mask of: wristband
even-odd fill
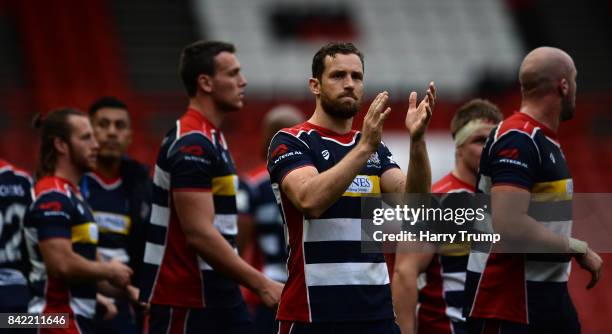
[[[588,248],[588,244],[585,242],[575,238],[570,237],[569,240],[569,247],[571,252],[573,253],[582,254],[586,254]]]

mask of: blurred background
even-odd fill
[[[312,56],[326,41],[353,41],[365,54],[366,109],[373,95],[384,89],[390,91],[393,113],[386,123],[384,138],[402,167],[407,166],[408,138],[402,128],[409,92],[415,89],[422,97],[429,81],[435,80],[439,91],[439,102],[434,114],[428,139],[434,179],[446,173],[454,166],[453,146],[448,129],[453,112],[461,104],[474,97],[486,98],[496,103],[507,116],[520,107],[520,93],[517,80],[518,67],[525,53],[538,46],[547,45],[563,48],[574,58],[578,72],[577,118],[562,125],[559,137],[574,177],[575,192],[610,192],[612,186],[612,0],[563,1],[553,0],[203,0],[181,1],[159,0],[0,0],[0,157],[32,171],[37,157],[38,136],[29,124],[34,113],[64,106],[74,106],[85,110],[99,96],[112,95],[126,101],[133,116],[135,141],[130,152],[135,158],[152,165],[162,137],[186,108],[187,100],[177,73],[179,53],[185,45],[198,39],[218,39],[234,42],[248,83],[245,109],[228,117],[223,129],[241,173],[261,163],[260,121],[265,112],[281,103],[293,104],[309,116],[314,108],[314,100],[307,88]],[[607,269],[599,286],[588,292],[584,289],[589,279],[576,269],[571,280],[572,294],[582,320],[584,334],[612,333],[612,257],[606,254]],[[355,127],[360,128],[360,117],[356,118]]]

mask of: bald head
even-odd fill
[[[519,76],[523,98],[537,98],[552,93],[557,92],[562,79],[568,81],[573,80],[576,71],[573,60],[567,53],[560,49],[549,47],[541,47],[533,50],[525,57],[520,67]]]
[[[270,142],[275,133],[284,128],[290,127],[305,122],[305,115],[298,109],[291,105],[280,105],[267,112],[263,119],[262,124],[264,139],[264,157]]]
[[[262,123],[263,127],[266,132],[276,133],[278,131],[283,128],[290,127],[300,123],[304,122],[305,119],[303,114],[300,110],[293,106],[289,105],[280,105],[270,110],[265,116]]]

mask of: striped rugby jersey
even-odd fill
[[[263,256],[263,273],[271,279],[281,282],[286,282],[287,278],[286,260],[287,256],[284,237],[284,230],[281,216],[275,199],[266,165],[264,164],[252,170],[241,178],[242,186],[248,197],[248,204],[245,205],[244,211],[253,217],[256,238],[258,248]]]
[[[121,178],[109,179],[95,172],[90,172],[85,174],[80,184],[80,189],[87,202],[93,210],[95,219],[98,225],[99,233],[98,251],[103,260],[108,261],[115,259],[127,264],[130,259],[127,251],[131,224],[129,202]]]
[[[65,238],[71,240],[73,251],[87,260],[96,261],[96,256],[98,237],[98,229],[91,210],[80,194],[78,188],[67,180],[54,176],[49,176],[39,179],[35,186],[35,200],[28,210],[25,217],[26,234],[32,267],[30,275],[34,297],[29,308],[29,313],[69,313],[72,321],[74,316],[91,319],[95,316],[96,294],[96,281],[82,282],[68,282],[52,277],[47,277],[43,260],[38,246],[38,242],[53,238]]]
[[[32,179],[28,173],[15,167],[4,160],[0,160],[0,306],[20,306],[27,305],[29,297],[28,284],[26,279],[27,271],[27,255],[24,251],[23,230],[23,220],[27,207],[32,203]]]
[[[477,184],[478,192],[489,193],[492,186],[505,184],[527,189],[533,194],[528,212],[530,216],[551,230],[566,236],[571,235],[572,215],[571,202],[573,185],[569,169],[554,132],[524,113],[517,112],[501,123],[493,130],[486,143],[482,153]],[[570,271],[570,256],[563,254],[518,254],[488,253],[472,248],[469,259],[466,283],[466,300],[464,315],[476,318],[491,318],[526,324],[535,319],[563,313],[562,308],[568,305],[561,300],[567,295],[567,283]]]
[[[460,249],[442,246],[442,252],[435,254],[425,272],[426,284],[419,292],[418,327],[418,333],[445,334],[453,334],[466,333],[465,319],[462,314],[464,299],[464,289],[469,249],[469,245],[460,243]],[[475,193],[474,185],[467,184],[450,173],[432,185],[432,193],[437,194],[456,193]],[[444,207],[444,197],[442,197],[442,207]]]
[[[196,251],[188,246],[173,204],[171,193],[177,191],[195,192],[199,191],[212,192],[215,212],[213,224],[235,250],[237,230],[237,218],[236,195],[238,187],[238,179],[233,161],[222,133],[196,110],[190,108],[176,123],[163,140],[155,168],[151,217],[147,226],[147,239],[145,250],[140,299],[155,304],[193,308],[204,307],[233,307],[242,302],[242,296],[237,283],[214,271],[212,267],[197,255]]]
[[[287,267],[289,275],[282,294],[277,316],[279,320],[306,322],[332,322],[363,321],[394,318],[388,272],[383,254],[361,253],[361,197],[365,195],[380,194],[380,176],[387,170],[398,167],[386,146],[382,143],[350,185],[344,194],[318,218],[314,219],[303,214],[296,208],[282,191],[280,186],[285,176],[293,170],[307,166],[314,166],[320,174],[338,163],[359,141],[360,133],[353,130],[343,136],[310,123],[306,122],[291,128],[283,129],[274,136],[269,149],[268,164],[272,185],[283,218],[289,255]]]

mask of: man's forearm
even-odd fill
[[[417,280],[416,275],[412,275],[396,270],[392,282],[392,292],[393,302],[398,323],[403,334],[413,334],[415,329],[415,315],[418,296],[418,292],[416,284]]]
[[[491,194],[491,211],[493,228],[495,232],[501,234],[500,246],[502,251],[516,253],[570,253],[568,238],[547,228],[529,215],[529,209],[532,199],[532,194],[525,190],[517,188],[513,186],[497,185],[492,187]],[[564,223],[554,223],[554,226],[559,226]]]
[[[196,234],[187,235],[188,243],[195,249],[199,256],[218,272],[254,291],[258,291],[261,287],[264,276],[248,264],[236,254],[234,250],[218,231],[214,227],[212,223],[206,222],[204,227]]]
[[[493,227],[496,232],[500,233],[501,241],[504,242],[504,251],[515,253],[521,252],[532,253],[572,253],[569,244],[568,237],[556,233],[548,229],[526,214],[516,214],[508,213],[502,217],[500,214],[494,214],[493,219],[494,223]]]
[[[305,184],[298,195],[298,205],[308,214],[312,216],[318,216],[339,199],[349,186],[354,179],[363,168],[368,159],[372,153],[363,145],[358,144],[337,164],[328,170],[313,177],[304,180]]]
[[[62,257],[61,259],[57,259],[54,261],[61,261],[61,264],[54,266],[47,265],[47,268],[53,267],[57,270],[50,270],[50,274],[54,274],[72,282],[88,282],[107,279],[110,277],[110,273],[105,263],[101,262],[88,260],[77,254],[72,253],[71,255]]]
[[[405,186],[405,193],[429,193],[431,188],[431,167],[429,161],[425,139],[422,139],[417,141],[411,141],[410,150],[410,157]]]

